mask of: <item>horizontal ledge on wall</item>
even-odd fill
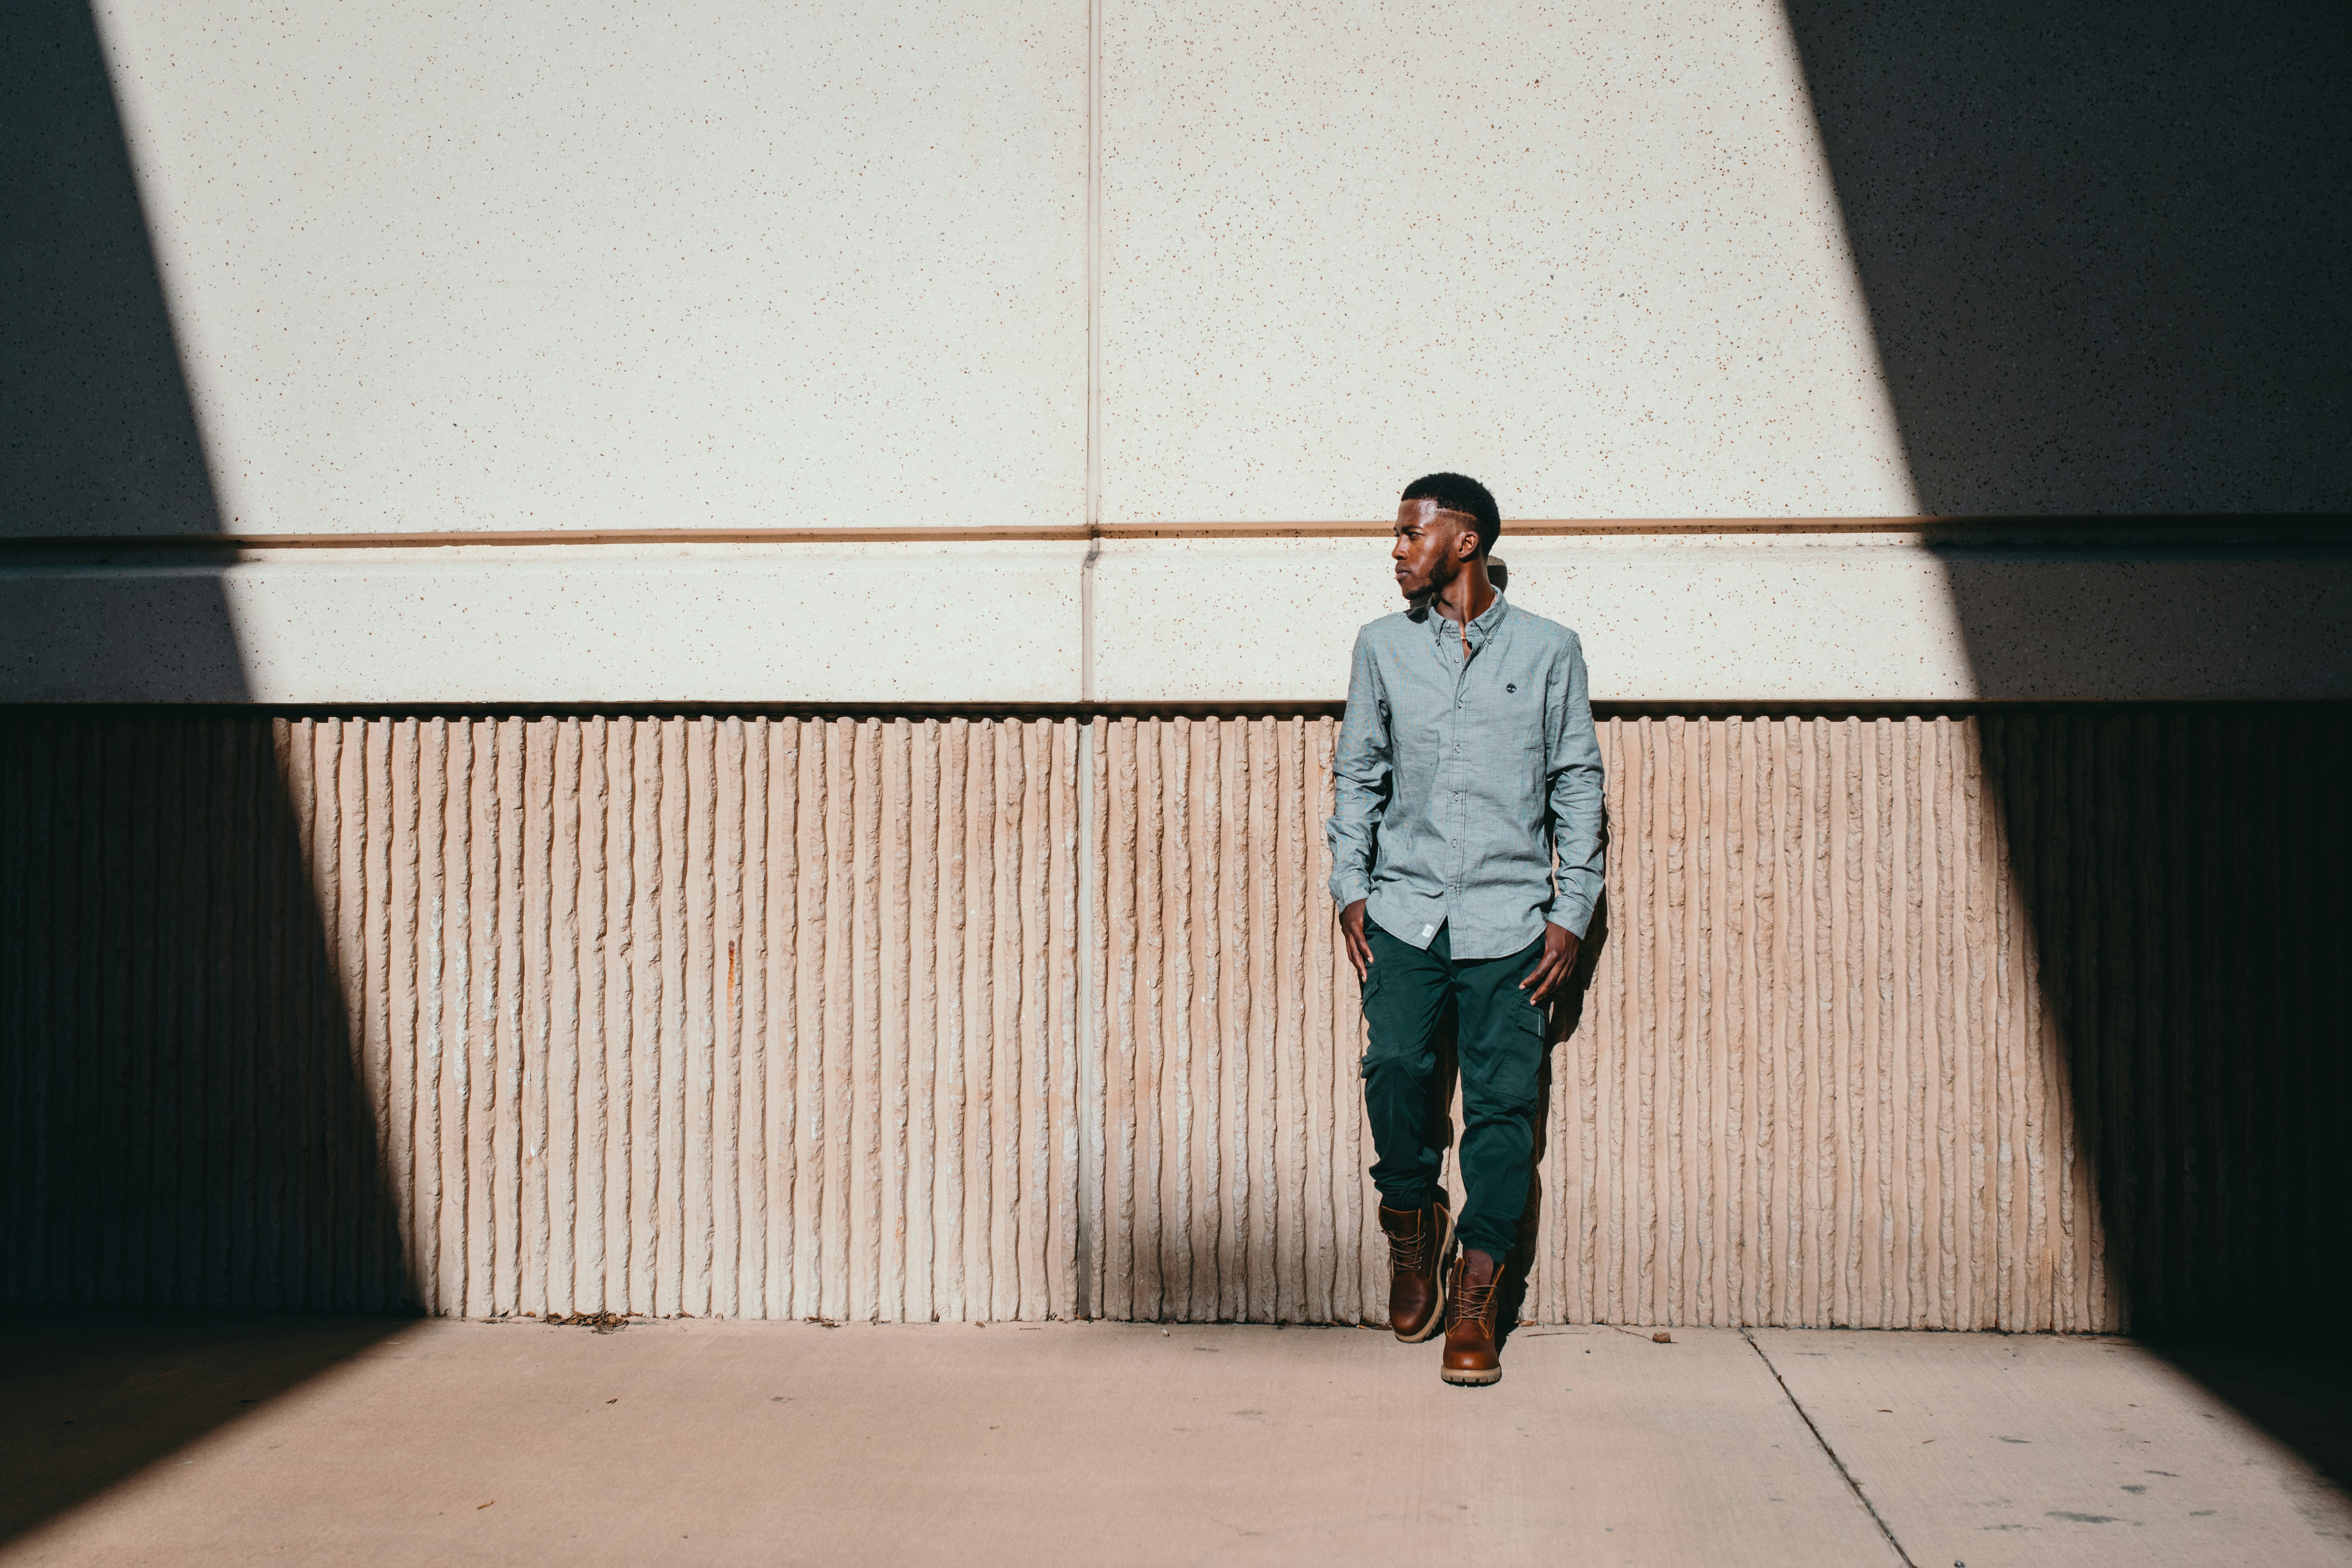
[[[1341,718],[1346,707],[1341,700],[1013,703],[969,702],[847,703],[625,700],[590,703],[526,702],[457,704],[426,700],[318,704],[234,702],[87,702],[69,705],[124,719],[146,716],[259,715],[292,721],[331,721],[431,720],[485,721],[535,717],[635,720],[709,718],[906,721],[1197,720]],[[2224,712],[2352,710],[2352,699],[2279,698],[2273,699],[2037,700],[1683,700],[1593,701],[1594,720],[1778,721],[1904,718],[1933,720],[2000,715],[2129,714],[2153,717]],[[0,722],[57,712],[60,704],[0,702]]]
[[[0,539],[0,551],[22,552],[336,550],[635,546],[674,544],[833,545],[856,543],[1038,542],[1079,543],[1129,540],[1246,540],[1378,538],[1391,531],[1388,524],[1371,521],[1224,521],[982,527],[942,525],[891,528],[847,527],[271,533],[29,535]],[[2118,536],[2154,534],[2180,542],[2186,536],[2242,544],[2266,538],[2341,542],[2352,537],[2352,513],[2280,513],[1757,518],[1506,520],[1507,538],[1780,535],[1895,533],[1957,541],[2025,536],[2040,540],[2078,534],[2110,542]]]
[[[944,538],[930,544],[480,551],[125,552],[101,562],[17,555],[0,571],[0,701],[276,704],[707,704],[1004,707],[1091,702],[1161,706],[1339,700],[1357,628],[1399,608],[1381,540],[972,546]],[[1670,703],[2076,701],[2352,698],[2352,547],[2098,545],[1918,543],[1912,534],[1533,540],[1508,547],[1513,603],[1582,635],[1596,700]],[[1237,618],[1236,584],[1247,582],[1247,624]]]

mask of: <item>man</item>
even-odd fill
[[[1360,1067],[1378,1160],[1370,1169],[1391,1254],[1391,1321],[1399,1340],[1419,1343],[1444,1327],[1442,1378],[1464,1385],[1499,1382],[1496,1286],[1527,1197],[1545,1040],[1544,1005],[1570,973],[1602,886],[1602,771],[1577,634],[1507,604],[1490,580],[1487,561],[1501,527],[1495,499],[1475,479],[1442,472],[1419,479],[1402,491],[1391,552],[1397,584],[1412,607],[1363,626],[1355,646],[1347,707],[1335,760],[1336,809],[1327,826],[1346,946],[1360,982],[1370,1043]],[[1464,1120],[1458,1156],[1465,1193],[1451,1276],[1444,1262],[1457,1232],[1440,1184],[1445,1129],[1431,1103],[1435,1034],[1448,1007],[1454,1011]]]

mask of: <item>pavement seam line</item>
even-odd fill
[[[1738,1331],[1775,1380],[1828,1460],[1873,1521],[1905,1568],[1918,1568],[1903,1546],[1795,1394],[1748,1328]]]

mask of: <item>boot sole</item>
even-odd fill
[[[1467,1371],[1441,1368],[1441,1377],[1446,1384],[1464,1386],[1476,1386],[1490,1385],[1499,1382],[1502,1377],[1502,1369],[1496,1368],[1479,1371]]]
[[[1438,1211],[1444,1217],[1444,1227],[1436,1255],[1437,1298],[1427,1324],[1419,1333],[1412,1335],[1397,1332],[1395,1336],[1401,1342],[1411,1344],[1424,1342],[1443,1331],[1447,1298],[1447,1272],[1445,1259],[1454,1239],[1454,1226],[1450,1210],[1438,1205]]]

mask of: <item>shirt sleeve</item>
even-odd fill
[[[1389,721],[1376,665],[1364,636],[1360,632],[1353,652],[1348,698],[1334,759],[1335,810],[1325,827],[1333,867],[1328,889],[1341,909],[1370,895],[1378,827],[1389,795],[1392,758]]]
[[[1580,641],[1570,633],[1565,679],[1555,689],[1548,771],[1549,807],[1557,861],[1554,898],[1546,919],[1583,940],[1601,893],[1605,850],[1603,765],[1590,708],[1588,679]]]

